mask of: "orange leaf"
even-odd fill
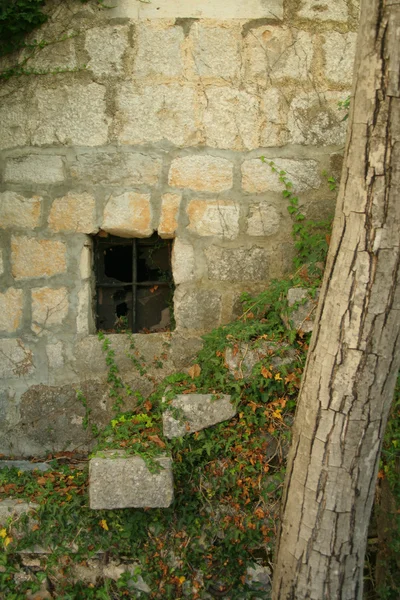
[[[150,400],[146,400],[146,403],[145,401],[144,406],[147,412],[148,412],[152,409],[152,405],[153,406],[151,401]]]
[[[188,373],[192,379],[199,376],[201,373],[201,367],[197,364],[194,365],[188,369]]]
[[[265,378],[268,379],[273,377],[272,372],[265,367],[262,367],[261,371],[261,375]]]
[[[40,485],[42,485],[46,484],[46,478],[44,477],[40,477],[37,479],[37,483]]]
[[[36,531],[40,529],[40,526],[38,524],[34,524],[32,527],[32,531]]]
[[[166,444],[160,439],[158,435],[150,435],[152,436],[148,436],[149,441],[150,441],[154,443],[161,448],[165,448],[166,446]]]

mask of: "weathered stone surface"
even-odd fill
[[[145,2],[134,3],[130,0],[120,0],[117,7],[110,11],[112,16],[123,17],[127,17],[135,19],[164,19],[187,18],[222,19],[257,19],[261,18],[276,19],[281,19],[283,16],[283,0],[268,0],[267,6],[264,0],[233,0],[228,3],[219,3],[214,0],[185,0],[185,2],[173,0],[166,0],[162,3],[143,3]]]
[[[21,516],[37,509],[38,505],[34,503],[23,502],[19,499],[5,499],[0,502],[0,525],[6,526],[9,518],[13,518]]]
[[[195,279],[195,259],[193,246],[189,242],[183,241],[178,238],[174,242],[172,256],[172,270],[175,284],[185,283]]]
[[[5,293],[0,293],[0,332],[13,332],[17,330],[21,324],[23,304],[23,289],[8,288]]]
[[[289,106],[283,90],[279,88],[270,88],[261,95],[261,108],[262,118],[260,128],[260,147],[273,147],[285,145],[288,140],[288,133],[286,125]]]
[[[259,148],[259,131],[261,124],[259,120],[259,100],[256,94],[230,87],[215,87],[211,86],[206,88],[205,92],[207,103],[204,114],[204,128],[207,145],[215,148],[241,150],[245,149],[249,150]]]
[[[282,192],[284,188],[282,183],[279,180],[279,174],[273,172],[268,162],[264,163],[259,159],[251,159],[243,162],[242,167],[242,186],[245,191],[251,193],[261,193],[267,191]],[[273,160],[277,169],[285,171],[288,178],[293,184],[295,192],[302,192],[311,189],[316,189],[320,187],[321,183],[321,179],[318,170],[318,163],[314,160],[297,160],[277,158]]]
[[[25,94],[25,90],[21,89],[10,90],[10,98],[0,101],[0,148],[12,148],[25,145],[29,143],[27,122],[28,121],[27,106]]]
[[[68,314],[69,303],[68,302],[68,290],[64,287],[56,289],[45,287],[43,288],[36,288],[32,289],[32,328],[34,332],[38,334],[52,325],[56,325],[61,324]]]
[[[300,10],[298,12],[298,16],[307,19],[319,21],[334,20],[334,21],[345,22],[348,17],[348,8],[345,0],[335,0],[335,2],[325,2],[321,3],[321,0],[303,0],[300,6]]]
[[[26,198],[14,192],[7,191],[0,194],[0,228],[26,228],[33,229],[39,225],[42,199],[40,196],[34,196],[30,198]]]
[[[78,293],[78,308],[76,320],[77,334],[88,334],[90,329],[91,317],[91,293],[90,282],[84,284]]]
[[[35,126],[32,140],[34,145],[56,144],[91,146],[99,146],[107,143],[109,118],[105,113],[105,87],[96,83],[85,84],[81,83],[65,84],[52,88],[38,88],[35,99],[38,107],[38,115],[35,119]]]
[[[236,408],[231,402],[231,398],[228,394],[216,399],[212,394],[191,394],[189,395],[177,395],[172,401],[167,409],[163,412],[163,430],[164,436],[170,439],[183,436],[203,429],[224,421],[229,420],[235,416],[237,412]],[[176,410],[182,413],[179,417],[174,415]]]
[[[4,468],[15,468],[19,470],[24,472],[28,472],[36,470],[43,472],[47,471],[51,468],[49,464],[44,462],[32,462],[21,460],[6,460],[0,459],[0,470]],[[1,508],[3,504],[4,500],[0,504],[0,511],[1,513]]]
[[[344,99],[350,94],[350,90],[347,92],[332,92],[318,93],[314,92],[297,94],[290,106],[288,120],[288,126],[291,142],[295,144],[306,144],[326,146],[327,145],[340,145],[345,142],[345,138],[347,125],[347,121],[343,121],[343,115],[338,109],[338,102]]]
[[[48,220],[49,228],[56,232],[63,231],[91,234],[97,233],[99,228],[96,224],[96,212],[95,214],[96,205],[95,198],[91,195],[87,193],[78,193],[70,192],[65,196],[54,200],[50,212]]]
[[[167,193],[162,196],[160,222],[159,220],[158,235],[164,239],[174,238],[178,227],[178,219],[181,200],[181,195],[177,194]]]
[[[136,41],[137,47],[137,51],[135,59],[134,74],[139,77],[162,76],[174,77],[181,76],[183,69],[183,60],[182,43],[184,39],[184,34],[181,27],[171,27],[169,23],[162,22],[150,24],[146,21],[138,24]]]
[[[325,56],[325,74],[328,79],[336,83],[351,85],[353,77],[353,71],[355,51],[357,36],[356,32],[351,32],[343,34],[331,30],[324,38],[323,48]]]
[[[174,312],[177,329],[210,330],[219,325],[221,314],[221,294],[214,290],[202,290],[204,289],[190,290],[183,289],[180,285],[175,292],[174,299]]]
[[[89,465],[89,474],[90,482],[89,487],[90,509],[112,509],[136,507],[150,508],[169,507],[173,500],[173,487],[172,462],[169,457],[164,456],[153,459],[162,467],[160,471],[156,473],[150,472],[143,459],[137,456],[130,456],[120,451],[110,451],[99,454],[91,459]]]
[[[152,218],[152,214],[150,202],[150,194],[143,194],[132,192],[126,192],[118,196],[112,196],[105,207],[103,221],[101,228],[105,231],[114,235],[131,238],[134,237],[149,237],[154,231],[151,224]]]
[[[55,343],[46,345],[46,351],[48,362],[49,369],[56,369],[61,368],[64,364],[63,347],[63,343],[60,341]]]
[[[260,237],[269,236],[275,234],[279,229],[281,217],[275,206],[267,202],[261,202],[258,204],[250,206],[249,213],[247,220],[247,228],[246,233],[251,236]]]
[[[0,277],[4,272],[4,268],[3,249],[0,248]]]
[[[289,314],[289,319],[294,329],[309,332],[313,330],[319,294],[319,291],[315,298],[311,298],[309,290],[302,288],[290,288],[287,296],[289,307],[292,307],[299,302],[301,304]]]
[[[31,57],[28,62],[29,68],[36,71],[48,72],[52,72],[58,69],[74,69],[77,65],[75,48],[73,39],[66,39],[65,41],[57,40],[57,43],[42,47],[39,52],[36,52],[32,57],[32,50],[27,48],[26,52],[22,51],[22,56],[30,55]],[[35,31],[36,35],[39,34],[39,36],[34,38],[41,40],[42,42],[43,39],[39,31]]]
[[[246,583],[254,593],[255,592],[259,591],[260,595],[264,596],[269,589],[272,593],[272,575],[271,570],[268,566],[264,566],[254,563],[246,569]]]
[[[211,27],[204,24],[204,22],[198,22],[193,24],[190,33],[190,38],[193,44],[193,57],[196,73],[202,77],[218,77],[230,79],[236,78],[240,74],[241,60],[240,54],[241,38],[240,32],[237,28],[217,27]]]
[[[32,373],[34,369],[32,352],[24,345],[21,339],[12,338],[14,339],[0,339],[0,354],[1,358],[0,363],[0,377],[8,378],[23,377]]]
[[[227,239],[232,239],[236,238],[239,232],[239,221],[240,209],[238,205],[228,200],[210,200],[194,199],[189,204],[187,208],[187,214],[189,218],[188,230],[202,236],[216,236]]]
[[[208,267],[208,277],[213,280],[237,282],[244,281],[263,281],[268,279],[270,256],[270,252],[261,247],[253,247],[249,249],[241,248],[221,248],[217,246],[210,246],[205,251]]]
[[[156,185],[159,179],[161,168],[161,160],[150,155],[146,155],[141,153],[105,152],[99,152],[97,150],[95,154],[81,154],[77,156],[76,161],[71,168],[71,176],[84,182],[96,184],[116,184],[125,186],[136,185]]]
[[[313,46],[311,34],[307,32],[280,26],[270,25],[252,29],[250,34],[246,36],[246,44],[245,55],[247,77],[252,81],[259,80],[263,82],[267,80],[273,82],[288,78],[303,81],[310,77],[310,67],[313,57]]]
[[[81,279],[87,279],[91,276],[92,270],[92,252],[91,245],[89,242],[83,246],[81,253],[79,265],[79,270]]]
[[[11,242],[11,252],[12,274],[15,279],[19,279],[39,277],[49,277],[66,271],[66,247],[64,242],[45,239],[32,238],[21,236],[19,237],[13,236]]]
[[[4,181],[10,183],[28,183],[49,184],[58,183],[64,181],[65,177],[63,162],[61,156],[51,155],[30,155],[21,157],[7,159],[4,174]]]
[[[233,164],[229,161],[225,159],[217,157],[198,155],[177,158],[172,162],[169,174],[169,185],[176,187],[180,187],[192,189],[198,191],[220,192],[230,189],[233,183]]]
[[[123,56],[129,44],[128,37],[129,30],[127,26],[121,25],[112,25],[104,27],[95,27],[87,30],[85,38],[85,50],[89,53],[90,57],[87,67],[97,76],[108,75],[115,76],[123,73]]]
[[[256,364],[262,361],[265,364],[277,368],[282,365],[289,364],[296,358],[296,351],[291,347],[271,341],[264,341],[260,342],[257,340],[256,342],[242,343],[237,347],[227,347],[225,351],[225,365],[233,376],[237,379],[241,379],[250,377],[253,369]]]
[[[117,113],[116,118],[119,142],[123,144],[138,144],[159,141],[164,139],[180,147],[195,145],[199,138],[195,115],[195,90],[191,87],[185,87],[177,84],[163,85],[150,85],[139,88],[131,82],[124,82],[119,88],[117,98]]]

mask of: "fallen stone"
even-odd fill
[[[89,467],[89,487],[90,509],[146,508],[169,507],[173,500],[173,487],[172,462],[169,457],[164,456],[153,459],[162,467],[159,472],[151,472],[143,459],[138,456],[131,456],[123,452],[110,450],[99,454],[90,460]]]
[[[225,362],[226,366],[232,375],[237,379],[242,379],[250,376],[254,367],[257,363],[262,361],[275,368],[292,363],[296,355],[295,351],[292,347],[268,341],[257,342],[257,341],[253,343],[243,343],[236,347],[227,347],[225,351]]]
[[[201,430],[232,418],[236,415],[237,411],[235,406],[231,402],[231,398],[228,394],[218,398],[214,398],[213,394],[191,394],[189,395],[177,395],[173,400],[163,415],[163,430],[164,436],[170,439],[183,436]]]
[[[38,505],[33,503],[25,502],[21,502],[21,500],[8,498],[0,501],[0,524],[5,525],[10,518],[12,519],[17,518],[21,516],[37,509]]]
[[[36,463],[28,461],[16,460],[0,460],[0,470],[4,468],[15,468],[19,470],[24,472],[38,470],[43,472],[50,469],[50,465],[44,462]]]
[[[289,321],[291,322],[292,328],[302,331],[306,333],[313,330],[319,295],[319,291],[318,290],[314,298],[311,298],[310,291],[304,288],[290,288],[287,295],[289,307],[292,307],[298,303],[302,303],[297,307],[292,310],[289,315]],[[283,318],[285,324],[287,324],[287,318]]]

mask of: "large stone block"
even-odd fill
[[[193,246],[189,242],[183,241],[178,238],[174,242],[172,256],[172,270],[175,284],[185,283],[195,279],[195,259]]]
[[[21,339],[11,338],[13,339],[0,339],[0,354],[1,358],[0,363],[0,378],[22,378],[34,372],[33,356],[31,350],[24,345]]]
[[[344,34],[335,31],[331,31],[326,34],[325,33],[323,47],[325,58],[325,76],[330,80],[336,83],[352,85],[355,50],[357,35],[354,31]]]
[[[247,226],[246,233],[251,236],[260,237],[269,236],[275,234],[279,229],[281,220],[281,216],[275,206],[267,202],[259,202],[261,203],[250,206],[247,221]]]
[[[190,33],[190,38],[193,44],[193,57],[196,73],[202,77],[217,77],[231,79],[235,78],[240,74],[241,60],[240,52],[241,48],[241,34],[239,30],[231,25],[229,28],[225,26],[210,27],[201,22],[197,22],[192,27]]]
[[[251,193],[260,193],[268,191],[277,192],[281,192],[285,189],[279,178],[279,174],[273,172],[268,162],[264,163],[259,159],[251,159],[243,162],[242,167],[242,186],[245,191]],[[292,182],[295,192],[303,192],[309,189],[318,189],[321,184],[321,178],[318,171],[318,163],[314,160],[297,160],[276,158],[273,162],[278,170],[284,170],[288,179]]]
[[[139,153],[107,152],[97,152],[93,154],[79,154],[71,168],[71,176],[85,183],[102,184],[117,184],[121,186],[144,185],[155,185],[158,183],[161,170],[161,160],[150,155]]]
[[[246,48],[245,53],[246,75],[251,81],[258,80],[265,83],[265,81],[275,82],[286,78],[303,81],[310,77],[310,68],[313,57],[313,50],[312,35],[307,32],[280,26],[268,25],[268,26],[252,29],[250,34],[246,36]]]
[[[259,148],[259,132],[261,125],[259,99],[256,94],[244,90],[240,90],[230,87],[217,87],[211,86],[206,88],[205,93],[207,103],[204,113],[204,128],[207,145],[215,148],[239,150]]]
[[[42,199],[40,196],[34,196],[30,198],[26,198],[14,192],[7,191],[0,194],[0,228],[26,228],[33,229],[39,225]]]
[[[32,289],[32,328],[34,332],[38,334],[50,326],[61,324],[67,316],[69,307],[68,298],[68,290],[64,287],[55,289],[47,287],[42,288],[36,288]]]
[[[240,209],[239,205],[227,200],[212,200],[194,199],[189,204],[187,208],[187,214],[189,218],[189,230],[201,236],[217,236],[226,239],[232,239],[236,238],[239,232],[239,223]]]
[[[117,99],[117,108],[116,123],[119,142],[123,144],[137,144],[166,140],[180,147],[195,145],[200,138],[197,126],[195,113],[196,93],[193,88],[175,84],[165,85],[152,85],[139,87],[131,82],[125,82],[119,87]]]
[[[181,27],[172,27],[166,22],[150,23],[148,21],[137,24],[136,37],[137,50],[135,59],[134,72],[135,76],[142,77],[158,76],[179,77],[183,71],[183,58],[182,43],[184,39],[184,34]]]
[[[208,278],[214,280],[235,282],[254,281],[264,281],[268,279],[270,260],[270,254],[266,249],[258,247],[244,248],[221,248],[217,246],[209,246],[205,251],[208,268]]]
[[[21,324],[23,305],[23,290],[21,289],[10,288],[3,293],[0,293],[0,332],[13,332],[17,330]]]
[[[181,200],[181,195],[177,194],[167,193],[162,196],[160,221],[158,227],[158,233],[161,238],[166,239],[172,238],[175,236],[178,226],[178,219]]]
[[[95,509],[148,508],[169,507],[173,500],[173,487],[172,462],[170,458],[165,456],[154,458],[155,462],[162,468],[157,472],[150,471],[144,460],[138,456],[130,456],[120,451],[111,450],[97,455],[89,461],[89,490],[90,508]]]
[[[277,88],[270,88],[261,95],[261,111],[260,144],[261,147],[273,147],[285,145],[288,141],[287,118],[289,107],[284,90]]]
[[[346,0],[335,0],[335,2],[322,2],[319,0],[303,0],[299,6],[298,15],[299,17],[311,20],[320,21],[335,20],[333,21],[343,22],[347,21],[348,15],[348,8]]]
[[[51,207],[48,222],[50,229],[56,232],[63,231],[93,234],[97,232],[99,228],[96,223],[96,203],[94,197],[87,193],[81,193],[69,192],[66,196],[55,199]]]
[[[4,174],[4,181],[8,183],[45,184],[52,184],[64,181],[65,177],[62,157],[54,155],[30,155],[21,157],[7,159]]]
[[[194,18],[227,20],[232,19],[258,19],[262,18],[283,19],[283,0],[268,0],[268,4],[263,0],[232,0],[226,3],[213,0],[185,0],[184,2],[175,0],[165,0],[161,3],[145,2],[132,2],[132,0],[120,0],[117,6],[110,11],[111,16],[139,19],[161,19]]]
[[[164,436],[170,439],[183,436],[209,427],[221,422],[232,419],[236,415],[237,411],[236,407],[231,403],[231,398],[228,394],[218,398],[210,394],[192,394],[188,395],[179,395],[174,398],[167,409],[163,412],[163,430]]]
[[[330,145],[344,145],[347,126],[347,121],[343,121],[343,115],[338,109],[338,102],[344,99],[350,94],[350,90],[347,92],[332,92],[318,93],[314,92],[297,94],[290,106],[288,118],[288,127],[292,144],[317,145],[325,146]]]
[[[96,83],[77,83],[69,84],[65,83],[54,88],[38,88],[35,99],[37,105],[38,113],[35,117],[35,126],[32,141],[34,145],[59,144],[69,145],[98,146],[105,144],[108,138],[108,127],[110,120],[106,115],[105,87]]]
[[[151,224],[152,218],[152,214],[150,202],[150,194],[143,194],[132,192],[126,192],[118,196],[112,196],[105,207],[103,221],[101,228],[105,231],[114,235],[131,238],[134,237],[148,237],[154,232]]]
[[[229,189],[233,186],[233,164],[229,161],[225,159],[216,157],[199,155],[195,155],[178,158],[172,161],[169,175],[169,185],[176,187],[188,188],[193,190],[200,191],[221,192]]]
[[[94,27],[87,30],[85,38],[85,48],[90,57],[87,67],[90,70],[97,76],[109,75],[114,76],[123,74],[123,60],[124,54],[129,44],[128,36],[129,32],[129,27],[122,25],[110,25],[105,27]]]
[[[13,236],[11,240],[11,253],[12,275],[17,280],[26,278],[45,277],[49,277],[66,271],[66,246],[64,242],[45,239],[33,238],[22,236]]]
[[[179,285],[175,292],[174,299],[174,313],[177,329],[210,330],[220,324],[222,300],[221,294],[215,290],[208,290],[200,289],[194,290],[188,289],[184,289]]]

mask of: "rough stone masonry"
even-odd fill
[[[93,237],[97,234],[144,238],[157,231],[161,237],[173,239],[174,308],[176,331],[135,336],[136,349],[147,361],[154,380],[137,375],[125,353],[129,346],[124,335],[111,336],[122,373],[132,387],[148,395],[160,377],[186,367],[201,344],[199,334],[231,319],[238,309],[238,298],[243,290],[257,292],[290,268],[293,252],[290,221],[277,177],[258,159],[262,154],[289,173],[308,217],[324,217],[333,210],[333,198],[321,171],[338,176],[346,126],[337,103],[349,96],[358,14],[358,0],[233,0],[224,3],[211,0],[115,0],[112,10],[72,0],[48,3],[50,19],[30,40],[57,41],[34,53],[24,66],[40,74],[8,79],[0,89],[0,453],[18,455],[44,454],[49,450],[88,449],[91,436],[81,428],[85,410],[75,397],[77,387],[85,393],[94,423],[107,423],[111,410],[104,357],[95,334],[94,303]],[[1,70],[27,57],[27,49],[19,55],[1,59]],[[162,354],[164,367],[151,369]]]

